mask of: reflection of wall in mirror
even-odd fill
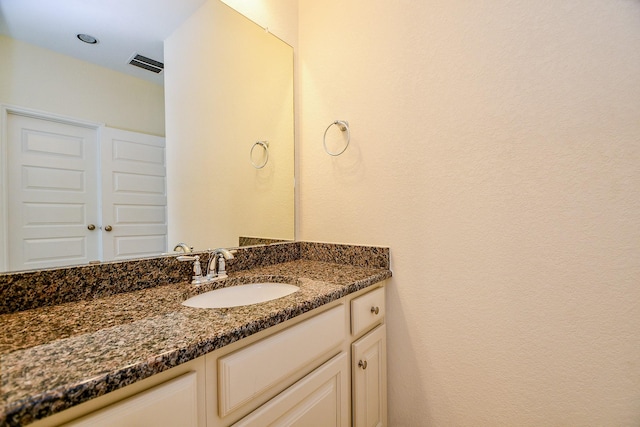
[[[219,1],[208,1],[165,41],[165,63],[170,64],[165,71],[165,88],[167,111],[167,163],[169,242],[186,241],[198,250],[212,246],[237,246],[239,236],[290,239],[294,238],[293,143],[293,55],[292,48]],[[270,162],[262,169],[254,169],[249,161],[250,149],[256,140],[269,140]]]
[[[73,118],[105,124],[111,127],[162,136],[164,135],[164,90],[162,86],[23,42],[0,35],[0,56],[2,63],[0,70],[0,103],[52,113]]]

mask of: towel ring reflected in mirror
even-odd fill
[[[331,156],[338,156],[342,154],[346,150],[349,145],[351,136],[350,133],[349,125],[348,121],[340,120],[336,120],[329,125],[324,132],[323,141],[324,150]],[[333,152],[328,149],[326,141],[326,137],[329,130],[334,125],[338,126],[338,127],[342,132],[346,132],[346,143],[343,148],[339,151]]]
[[[265,167],[269,159],[269,145],[268,141],[256,141],[253,145],[250,151],[250,161],[253,167],[257,169],[261,169]],[[262,163],[258,163],[254,162],[253,157],[255,148],[259,146],[262,147],[264,151],[264,159]]]

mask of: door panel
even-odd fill
[[[129,258],[139,256],[143,253],[157,254],[157,248],[166,246],[167,242],[166,235],[153,235],[149,235],[117,236],[113,236],[114,251],[117,258]]]
[[[85,150],[84,144],[84,140],[76,135],[52,134],[45,131],[40,131],[36,128],[24,129],[25,133],[28,133],[29,137],[23,140],[24,147],[24,153],[33,153],[37,155],[43,154],[47,154],[59,157],[65,157],[78,159],[82,158]]]
[[[23,164],[22,171],[22,190],[33,190],[54,191],[85,192],[85,171],[79,170],[61,169],[57,168],[28,166]]]
[[[101,134],[103,209],[103,225],[111,225],[111,231],[106,231],[103,227],[104,255],[106,259],[119,259],[155,255],[167,251],[166,178],[165,165],[164,138],[111,128],[102,128]]]
[[[125,196],[135,192],[135,197],[140,197],[141,194],[151,197],[159,195],[164,196],[166,192],[165,181],[165,177],[163,176],[144,175],[140,170],[135,173],[127,173],[114,171],[112,175],[113,189],[114,193],[120,193]]]
[[[142,164],[146,164],[151,166],[155,165],[160,167],[160,169],[164,169],[165,165],[165,157],[164,142],[163,138],[157,138],[152,136],[139,134],[128,135],[120,133],[120,137],[128,138],[130,140],[118,139],[118,135],[114,135],[113,144],[113,160],[135,161]],[[113,131],[116,129],[108,129],[107,132]]]
[[[87,224],[97,224],[99,219],[97,196],[98,175],[96,166],[97,160],[97,129],[8,113],[7,120],[8,143],[7,152],[9,201],[8,206],[8,241],[7,254],[9,270],[23,270],[86,263],[100,257],[98,232],[88,230]]]
[[[114,210],[115,222],[122,224],[166,224],[167,219],[166,214],[166,210],[164,206],[153,206],[131,205],[114,205]]]

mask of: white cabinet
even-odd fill
[[[342,352],[316,370],[234,425],[234,427],[294,426],[307,427],[325,427],[329,426],[346,427],[350,426],[348,409],[350,403],[348,387],[349,366],[347,353]]]
[[[196,372],[190,372],[166,383],[156,386],[151,389],[117,403],[65,425],[69,427],[108,427],[117,425],[119,427],[152,427],[164,425],[169,426],[198,427],[198,391],[197,376]]]
[[[35,423],[33,427],[68,426],[127,426],[146,427],[181,426],[206,427],[246,426],[361,427],[386,426],[386,344],[384,287],[362,291],[209,353],[204,356]]]
[[[345,324],[346,309],[343,303],[335,307],[314,316],[306,320],[230,354],[217,359],[218,416],[222,419],[229,416],[233,421],[235,411],[250,411],[277,393],[283,390],[334,356],[339,353],[347,335]],[[211,389],[216,385],[212,382],[207,389]]]
[[[30,424],[34,427],[55,427],[59,426],[78,427],[98,427],[102,426],[135,427],[181,426],[190,427],[206,427],[205,382],[205,361],[203,356],[173,368],[107,394]]]
[[[386,329],[384,323],[352,344],[353,397],[352,395],[354,427],[381,427],[386,425]]]
[[[379,324],[383,321],[385,314],[385,301],[384,288],[380,287],[354,299],[351,302],[351,334],[355,337]]]
[[[386,331],[384,323],[385,307],[384,287],[377,288],[346,297],[344,303],[307,319],[293,326],[217,359],[217,378],[208,377],[208,400],[215,391],[211,388],[217,383],[217,412],[210,406],[208,413],[208,427],[237,426],[345,426],[382,427],[387,425],[386,376]],[[350,327],[350,336],[344,331]]]
[[[356,338],[364,333],[367,333],[351,345],[352,360],[352,396],[353,426],[358,427],[379,427],[386,426],[387,407],[386,396],[386,328],[384,324],[385,305],[384,288],[380,287],[352,300],[351,305],[351,328],[352,336]]]
[[[325,320],[323,327],[320,320],[333,312],[337,314],[337,309],[316,316],[291,329],[304,327],[305,334],[280,346],[281,360],[268,358],[269,352],[252,353],[254,358],[262,358],[260,365],[270,364],[275,372],[283,371],[283,366],[298,364],[284,361],[292,357],[281,350],[291,348],[294,355],[301,350],[294,344],[305,342],[303,353],[308,360],[321,353],[318,349],[325,347],[322,343],[329,335],[343,340],[343,351],[332,359],[239,421],[233,426],[332,426],[381,427],[387,425],[387,377],[386,354],[386,329],[384,324],[385,306],[384,286],[379,288],[347,298],[350,309],[346,311],[345,322],[350,325],[351,339],[347,340],[339,332],[340,328],[337,316],[333,316],[332,329]],[[255,344],[240,350],[239,354],[254,350]],[[242,368],[242,372],[251,372],[253,362]],[[250,378],[259,378],[258,373],[250,373]],[[219,362],[227,366],[226,357]],[[346,383],[351,380],[350,392],[344,391],[350,387]],[[254,389],[259,390],[262,386],[255,384]],[[351,352],[350,362],[346,352]],[[219,408],[221,415],[225,406]],[[289,378],[296,379],[289,372]],[[220,383],[221,390],[225,385]]]

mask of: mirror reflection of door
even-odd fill
[[[7,117],[8,234],[6,251],[9,270],[22,270],[80,264],[98,260],[122,259],[166,252],[166,196],[164,146],[164,138],[107,128],[51,120],[50,118],[29,116],[9,113]]]
[[[103,260],[115,260],[152,256],[168,251],[167,234],[167,198],[166,183],[165,138],[151,135],[104,127],[100,129],[102,181],[102,221],[105,230],[110,226],[111,230],[102,233],[103,241]]]

